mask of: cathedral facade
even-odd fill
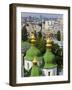
[[[53,76],[57,75],[57,65],[55,59],[55,55],[51,52],[52,44],[52,39],[51,38],[47,38],[46,41],[46,51],[42,57],[41,54],[41,53],[39,49],[35,47],[36,38],[35,38],[34,34],[32,34],[30,39],[31,41],[31,47],[26,51],[26,55],[23,57],[22,55],[23,59],[21,59],[25,61],[22,61],[22,75],[23,77],[25,73],[26,74],[28,72],[29,72],[29,76]],[[40,65],[44,64],[43,65],[43,66]],[[26,70],[26,72],[23,71]]]

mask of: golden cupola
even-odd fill
[[[48,38],[46,40],[46,47],[52,47],[52,43],[53,43],[52,39]]]
[[[35,56],[33,60],[34,61],[32,61],[35,66],[37,64],[37,60]]]
[[[32,45],[34,45],[36,41],[36,39],[34,33],[31,32],[30,35],[30,39],[32,40],[30,40]]]

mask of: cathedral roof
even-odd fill
[[[58,66],[55,64],[50,64],[46,63],[44,66],[44,69],[49,69],[50,67],[50,69]]]
[[[46,52],[43,57],[46,64],[47,63],[53,63],[55,59],[55,55],[49,50],[47,48]]]
[[[33,60],[34,58],[35,57],[36,57],[40,56],[40,52],[35,46],[31,46],[29,50],[27,50],[25,58],[28,60]]]
[[[44,62],[45,62],[44,68],[51,68],[55,66],[56,65],[55,62],[55,56],[51,51],[52,43],[52,39],[48,38],[46,40],[46,51],[43,57],[44,58]]]
[[[40,76],[40,69],[37,65],[33,65],[31,71],[31,76]]]

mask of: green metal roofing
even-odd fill
[[[55,64],[48,64],[47,62],[44,66],[45,70],[46,69],[57,67],[57,65]]]
[[[55,60],[55,55],[48,49],[47,48],[46,52],[43,57],[46,64],[47,63],[53,63],[54,58]]]
[[[32,68],[31,72],[31,76],[40,76],[40,69],[37,65],[33,65]]]
[[[44,62],[45,62],[44,68],[51,68],[55,66],[56,66],[55,60],[55,56],[51,51],[50,49],[47,49],[46,52],[43,57],[44,58]]]
[[[25,52],[30,48],[31,44],[29,42],[23,41],[21,43],[21,48],[22,50],[20,51]]]
[[[25,58],[28,60],[32,60],[31,61],[35,58],[33,57],[39,57],[40,56],[40,52],[35,46],[31,46],[30,49],[27,50]]]

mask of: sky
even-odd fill
[[[21,17],[27,17],[31,16],[34,17],[32,16],[36,17],[40,17],[41,14],[42,17],[51,18],[62,18],[63,16],[63,14],[52,14],[48,13],[50,14],[46,13],[33,13],[25,12],[21,12]]]

